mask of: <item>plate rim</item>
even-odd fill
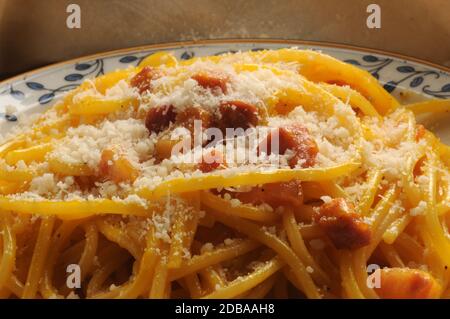
[[[220,44],[233,43],[248,43],[246,44],[257,43],[282,44],[314,45],[332,48],[352,50],[364,53],[372,53],[379,54],[421,64],[430,67],[431,67],[450,74],[450,68],[439,64],[422,59],[390,51],[340,43],[325,41],[299,40],[298,39],[254,38],[227,38],[225,39],[208,39],[181,41],[165,42],[136,46],[106,51],[85,55],[62,61],[53,63],[18,74],[0,81],[0,86],[46,71],[46,70],[74,63],[81,60],[89,60],[102,57],[118,55],[124,53],[162,48],[171,48],[196,45]]]

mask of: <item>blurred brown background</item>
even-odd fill
[[[179,0],[158,1],[150,0],[0,0],[0,79],[43,65],[101,51],[155,43],[186,40],[217,38],[281,38],[337,42],[387,50],[428,60],[440,64],[450,66],[450,0],[444,0],[197,0],[193,1]],[[370,29],[366,28],[367,6],[370,2],[381,5],[382,29]],[[71,2],[81,5],[81,29],[67,29],[66,24],[66,8]]]

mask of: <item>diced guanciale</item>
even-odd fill
[[[101,155],[101,159],[99,165],[99,170],[100,176],[112,181],[116,183],[125,182],[133,182],[138,177],[138,173],[136,169],[126,158],[122,156],[118,156],[118,158],[115,158],[115,154],[113,150],[105,149]]]
[[[289,165],[293,168],[300,162],[302,167],[310,167],[314,165],[318,150],[317,144],[311,136],[306,128],[300,124],[294,124],[287,126],[278,128],[270,132],[268,136],[265,140],[262,145],[267,150],[267,154],[275,153],[275,150],[272,150],[272,144],[276,145],[276,138],[278,138],[278,154],[285,154],[287,150],[291,150],[293,154],[289,161]]]
[[[416,127],[416,131],[415,138],[417,142],[425,136],[426,131],[425,127],[421,124],[418,124]]]
[[[402,268],[386,268],[377,270],[373,275],[379,275],[380,277],[379,287],[374,288],[380,298],[393,299],[424,299],[439,298],[441,291],[441,286],[433,276],[426,272],[418,269]]]
[[[176,114],[172,105],[166,105],[150,108],[146,116],[145,125],[149,132],[152,133],[152,132],[159,133],[168,127],[170,124],[175,122],[176,118]]]
[[[244,203],[259,205],[265,203],[269,205],[273,208],[276,208],[282,206],[287,208],[298,209],[303,205],[303,196],[301,182],[296,180],[285,182],[269,183],[259,187],[254,187],[248,192],[236,192],[234,196]]]
[[[140,72],[133,76],[133,77],[130,81],[131,86],[137,88],[139,93],[141,94],[151,89],[151,80],[159,76],[157,72],[152,68],[148,66],[145,66]]]
[[[335,198],[329,202],[322,204],[318,210],[313,216],[315,222],[319,224],[333,243],[337,249],[356,249],[368,245],[371,239],[371,231],[369,227],[362,219],[360,215],[356,213],[354,207],[343,198]]]
[[[223,132],[228,128],[234,128],[232,129],[240,128],[245,129],[256,126],[258,123],[258,111],[256,106],[240,101],[227,101],[220,104],[219,110],[221,115],[220,120]]]
[[[413,174],[415,178],[418,176],[423,175],[424,173],[424,165],[426,157],[424,156],[418,160],[415,165],[413,169]]]
[[[186,128],[193,133],[194,131],[194,121],[200,121],[201,127],[199,127],[203,130],[209,128],[212,124],[212,120],[213,122],[212,116],[210,112],[199,107],[189,107],[179,112],[176,116],[176,124]]]
[[[217,150],[213,150],[207,153],[208,154],[203,155],[202,160],[199,164],[198,167],[203,173],[206,173],[211,172],[217,169],[221,166],[225,165],[225,159],[223,153]]]
[[[206,89],[212,89],[210,90],[220,89],[224,94],[227,93],[227,81],[228,81],[227,77],[221,74],[217,73],[206,72],[202,72],[194,75],[192,77],[199,85]]]
[[[74,179],[76,183],[80,188],[83,191],[90,191],[94,186],[95,188],[95,183],[98,182],[98,177],[96,176],[74,176]]]

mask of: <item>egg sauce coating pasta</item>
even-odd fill
[[[402,106],[369,73],[321,53],[292,49],[229,54],[178,61],[171,53],[159,52],[144,59],[139,66],[116,71],[85,82],[65,96],[33,123],[4,139],[0,146],[0,297],[5,298],[353,298],[440,298],[450,295],[450,236],[450,192],[449,147],[416,122],[415,115],[434,110],[438,113],[448,111],[447,101],[430,101]],[[80,289],[67,284],[68,264],[79,266]],[[368,265],[379,265],[376,271],[368,271]],[[379,286],[367,284],[378,280]]]

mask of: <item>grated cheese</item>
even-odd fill
[[[427,207],[427,203],[424,201],[420,201],[416,207],[415,207],[410,210],[410,214],[411,216],[415,216],[424,215],[426,211]]]

